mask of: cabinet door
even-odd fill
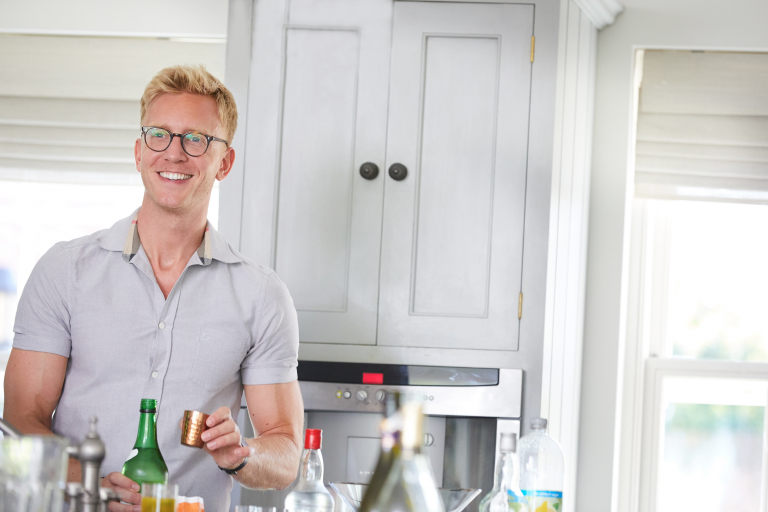
[[[392,13],[392,0],[258,0],[255,5],[252,72],[250,80],[241,246],[245,253],[261,263],[271,265],[289,289],[299,315],[301,342],[375,344],[381,223],[384,173],[371,180],[362,177],[359,170],[363,163],[372,162],[384,169],[387,97]]]
[[[521,281],[531,64],[530,59],[534,7],[529,5],[410,2],[395,2],[386,166],[399,162],[409,170],[406,178],[400,182],[387,177],[385,187],[378,345],[517,350],[519,326],[518,303]]]

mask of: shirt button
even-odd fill
[[[151,374],[152,378],[158,378],[158,374],[159,375],[157,371],[155,371]]]
[[[162,322],[161,322],[158,327],[161,329],[164,329],[165,328],[165,324]]]

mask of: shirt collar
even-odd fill
[[[122,258],[129,263],[139,251],[141,244],[137,227],[139,208],[130,216],[120,220],[98,237],[99,244],[102,248],[112,251],[122,251]],[[224,263],[236,263],[244,261],[241,257],[235,253],[220,233],[219,233],[207,222],[203,239],[197,251],[197,255],[202,265],[207,266],[215,259]]]

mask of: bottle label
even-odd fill
[[[516,512],[529,512],[526,501],[526,497],[515,492],[511,490],[507,490],[508,500],[508,510]]]
[[[523,494],[527,497],[530,512],[561,512],[562,508],[562,492],[558,491],[546,491],[536,490],[538,491],[522,490]]]

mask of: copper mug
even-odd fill
[[[186,410],[183,417],[182,424],[181,444],[193,447],[202,448],[205,444],[201,438],[202,433],[207,429],[206,421],[210,415],[201,412]]]

